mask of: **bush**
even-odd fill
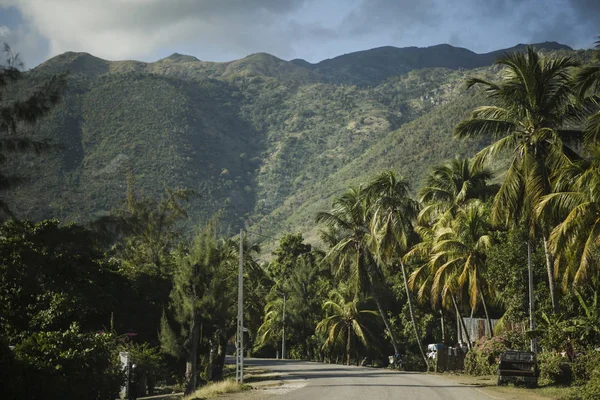
[[[600,365],[600,352],[595,350],[590,350],[582,354],[577,356],[572,364],[572,368],[573,378],[574,382],[578,385],[582,385],[589,381],[590,381],[592,372]]]
[[[119,391],[124,379],[119,360],[116,340],[112,335],[99,333],[81,333],[77,325],[73,325],[69,330],[62,332],[42,332],[33,334],[15,348],[15,359],[21,364],[24,384],[21,389],[21,399],[33,399],[37,398],[52,399],[89,399],[100,400],[117,398]]]
[[[569,385],[573,380],[573,373],[572,366],[568,359],[555,352],[541,352],[538,357],[540,372],[540,378],[551,384],[560,385]]]
[[[503,351],[509,348],[504,337],[499,336],[491,338],[481,338],[471,350],[467,352],[464,363],[465,371],[469,374],[478,376],[495,374],[497,370],[498,360]]]
[[[584,385],[581,391],[581,400],[595,400],[600,399],[600,366],[596,365],[596,369],[592,371],[590,379],[588,383]]]
[[[291,348],[288,355],[290,359],[297,360],[302,360],[306,359],[304,346],[301,344],[296,344],[291,347]]]

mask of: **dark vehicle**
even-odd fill
[[[523,351],[507,350],[501,355],[498,368],[498,379],[497,384],[500,386],[508,384],[509,382],[522,383],[529,387],[537,387],[539,374],[539,370],[535,353],[528,351]]]

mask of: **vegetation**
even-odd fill
[[[227,65],[206,65],[202,77],[196,59],[178,55],[147,65],[112,63],[75,54],[62,55],[26,76],[55,83],[48,75],[83,56],[87,66],[72,73],[61,105],[54,96],[25,143],[36,143],[50,133],[74,148],[18,159],[6,158],[6,176],[44,160],[47,191],[35,180],[6,192],[15,204],[13,218],[0,224],[0,372],[10,378],[4,392],[11,398],[115,398],[126,379],[117,355],[126,350],[137,367],[129,370],[129,389],[151,394],[175,385],[192,398],[208,395],[197,387],[226,378],[225,357],[234,341],[239,253],[241,247],[244,273],[246,342],[254,355],[276,357],[281,341],[286,343],[285,357],[351,364],[367,360],[383,366],[391,353],[402,356],[404,369],[429,369],[424,343],[458,344],[465,315],[487,318],[489,337],[467,339],[466,372],[489,375],[503,349],[527,347],[528,338],[540,339],[540,368],[547,385],[580,385],[575,395],[585,399],[598,395],[600,327],[598,300],[600,285],[598,215],[598,79],[594,65],[555,53],[542,53],[530,49],[501,57],[494,67],[474,71],[416,70],[369,88],[333,84],[348,77],[258,54]],[[531,246],[537,328],[527,330],[526,244]],[[10,139],[14,128],[27,121],[17,106],[0,112],[0,133]],[[29,81],[0,86],[9,101],[21,91],[32,90]],[[49,205],[28,218],[18,218],[26,207],[45,202]],[[278,243],[262,253],[258,244],[278,232]],[[483,86],[484,92],[458,92],[465,78],[470,86]],[[240,237],[229,235],[244,222],[253,227]],[[211,392],[243,389],[227,381]],[[408,178],[422,181],[415,200]],[[45,216],[72,218],[80,222],[63,224]],[[432,98],[419,93],[418,86],[439,92]],[[9,66],[3,73],[22,77],[21,72]],[[452,128],[456,137],[478,139],[450,142]]]

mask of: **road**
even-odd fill
[[[365,367],[347,366],[287,360],[259,359],[245,359],[245,366],[256,367],[272,371],[285,376],[284,380],[289,389],[284,391],[277,398],[293,400],[313,400],[324,399],[331,400],[406,399],[425,400],[448,399],[464,400],[497,399],[503,398],[488,394],[479,388],[460,385],[451,380],[439,376],[408,372],[397,372],[384,369],[377,369]]]

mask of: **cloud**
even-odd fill
[[[291,56],[294,36],[304,33],[313,38],[325,29],[311,24],[306,26],[296,21],[294,30],[288,29],[291,14],[312,0],[168,0],[0,0],[0,4],[16,7],[21,11],[24,19],[32,24],[39,33],[48,39],[49,53],[53,55],[68,51],[84,51],[110,59],[136,58],[151,59],[162,49],[195,48],[204,56],[222,60],[230,56],[268,50],[283,56]]]
[[[315,61],[345,53],[384,45],[405,46],[427,46],[442,43],[458,44],[478,52],[486,52],[523,43],[553,40],[576,47],[589,47],[600,32],[600,2],[595,0],[315,0],[0,0],[0,7],[12,7],[18,10],[22,20],[15,27],[0,19],[0,24],[10,27],[9,39],[14,48],[24,53],[26,60],[38,61],[66,51],[84,51],[108,59],[138,59],[151,61],[174,52],[187,53],[205,60],[224,61],[243,57],[253,52],[268,52],[285,59],[300,57]]]

